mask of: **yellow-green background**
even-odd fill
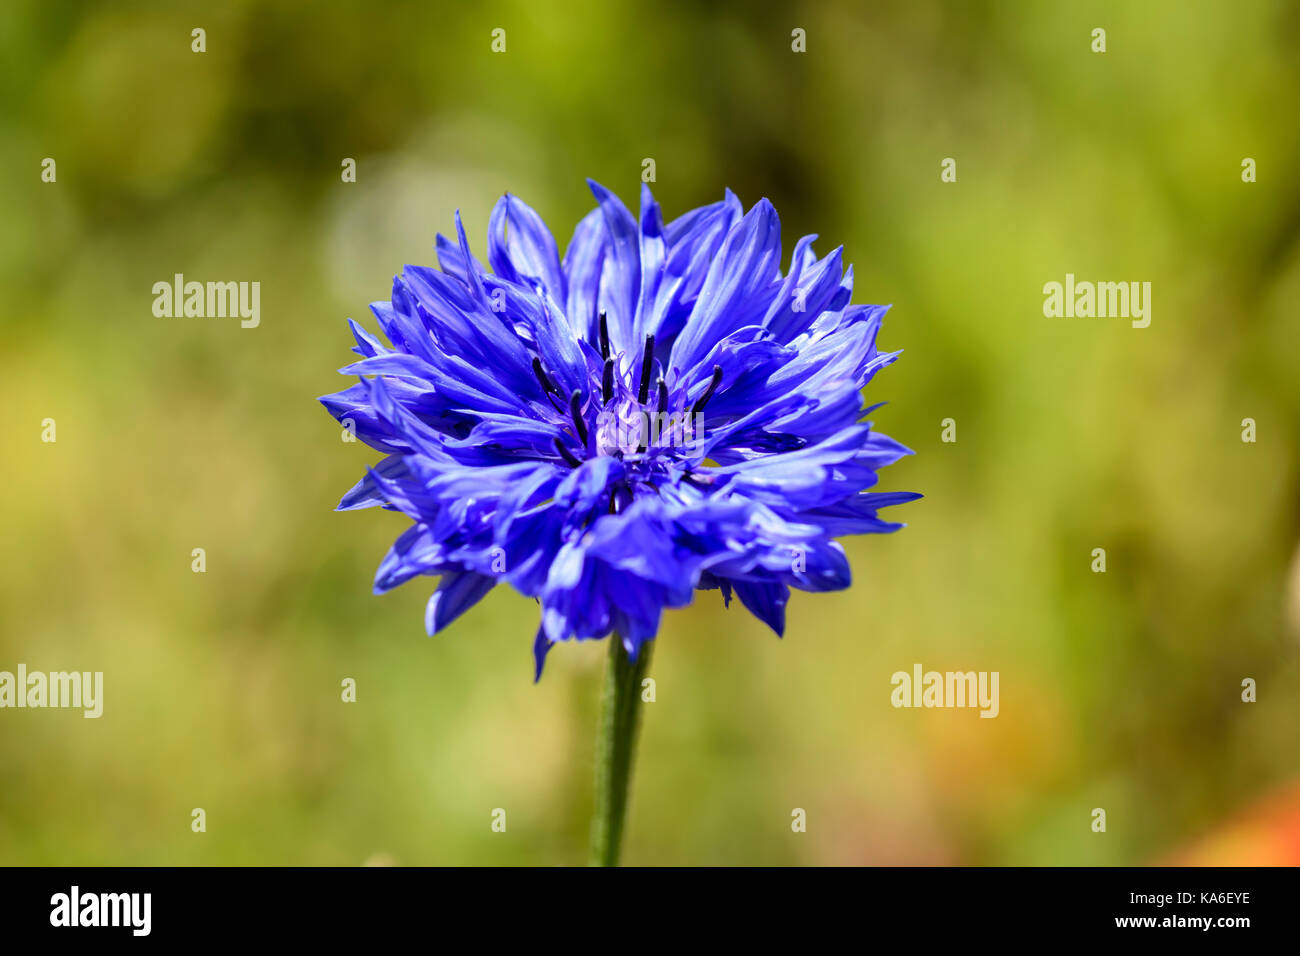
[[[1299,539],[1300,13],[1288,2],[898,3],[627,4],[274,2],[81,4],[12,0],[0,6],[0,669],[103,670],[107,691],[100,721],[65,711],[0,710],[0,863],[578,863],[584,859],[602,645],[557,647],[538,686],[530,678],[536,605],[500,589],[435,640],[421,629],[429,579],[374,598],[372,571],[405,520],[391,512],[331,512],[374,453],[341,437],[315,397],[347,385],[348,316],[365,321],[403,263],[432,263],[432,242],[459,207],[480,255],[490,205],[507,189],[539,209],[563,244],[592,201],[583,177],[601,180],[634,207],[644,157],[657,161],[656,194],[670,218],[734,189],[747,206],[766,195],[781,213],[786,245],[814,230],[856,266],[856,301],[892,302],[881,344],[906,353],[868,388],[878,426],[918,452],[884,473],[882,490],[921,490],[927,498],[894,511],[905,531],[847,541],[857,580],[847,593],[794,596],[784,641],[714,594],[665,617],[654,661],[659,700],[647,709],[625,860],[634,864],[1147,863],[1187,852],[1300,775],[1300,727],[1290,564]],[[891,708],[889,675],[913,667],[1001,672],[1001,716]],[[150,286],[179,272],[192,279],[261,281],[261,327],[245,331],[232,319],[155,319]],[[1043,318],[1043,283],[1080,278],[1152,282],[1153,321]],[[357,158],[358,183],[340,182],[342,158]],[[1258,680],[1258,703],[1240,702],[1242,678]],[[1258,160],[1258,183],[1241,182],[1242,157]],[[207,29],[207,53],[190,52],[191,28]],[[942,158],[957,159],[958,182],[940,183]],[[57,184],[40,182],[42,158],[57,159]],[[1092,28],[1107,29],[1108,52],[1090,52]],[[792,808],[807,810],[808,833],[791,833]],[[1092,807],[1108,810],[1107,833],[1090,830]],[[190,832],[193,807],[207,810],[207,833]],[[340,702],[343,678],[356,678],[358,702]],[[40,441],[42,419],[57,420],[57,444]],[[1095,547],[1108,551],[1107,573],[1089,571]],[[793,28],[807,30],[807,53],[791,52]],[[490,52],[495,27],[507,30],[507,53]],[[207,573],[190,571],[195,547],[207,549]],[[942,444],[939,423],[950,416],[959,441]],[[1240,441],[1245,417],[1258,422],[1258,442]],[[496,807],[507,809],[507,833],[489,829]]]

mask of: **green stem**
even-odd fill
[[[630,660],[620,637],[614,633],[609,637],[610,651],[607,664],[596,756],[596,794],[591,843],[590,866],[616,866],[618,862],[640,713],[641,684],[649,665],[653,641],[642,643],[636,662]]]

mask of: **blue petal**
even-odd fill
[[[635,334],[634,323],[637,311],[641,268],[639,252],[639,229],[636,221],[618,197],[594,181],[588,179],[588,184],[599,205],[604,224],[607,241],[600,283],[598,310],[607,312],[611,345],[614,350],[640,355],[640,348]]]
[[[785,608],[789,598],[789,589],[784,584],[736,581],[733,586],[736,595],[748,610],[772,629],[778,637],[783,636],[785,625]]]
[[[568,297],[565,311],[573,327],[583,333],[588,342],[597,343],[598,307],[601,279],[606,251],[608,245],[602,211],[598,208],[584,216],[577,226],[565,254],[564,269],[567,277]]]
[[[498,277],[527,284],[540,284],[563,309],[567,299],[567,288],[555,240],[539,215],[516,197],[506,194],[494,206],[489,225],[489,262]]]
[[[715,342],[736,329],[762,318],[778,291],[773,285],[778,273],[780,249],[780,223],[774,208],[765,198],[757,203],[729,233],[718,255],[712,262],[695,308],[673,347],[671,365],[681,369],[690,368],[704,356]]]
[[[546,657],[554,643],[547,638],[543,629],[539,627],[535,638],[533,650],[535,666],[535,683],[540,681]]]
[[[484,597],[496,584],[495,578],[471,572],[453,572],[443,576],[437,588],[430,598],[426,608],[425,623],[427,633],[432,636],[440,631]]]

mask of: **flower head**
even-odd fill
[[[554,642],[619,635],[631,656],[656,635],[663,608],[688,605],[695,591],[718,589],[729,606],[732,595],[780,636],[790,588],[819,592],[847,587],[852,575],[837,535],[891,532],[902,526],[878,518],[877,511],[920,495],[873,492],[878,469],[910,451],[863,422],[862,386],[899,354],[877,351],[876,338],[886,306],[851,305],[852,269],[843,272],[840,248],[818,260],[809,235],[798,242],[783,275],[778,216],[766,199],[745,212],[732,192],[665,225],[648,187],[643,186],[639,221],[614,194],[591,182],[597,205],[578,225],[563,257],[539,214],[512,195],[503,196],[490,216],[486,269],[471,253],[458,213],[456,242],[437,236],[438,268],[407,266],[394,280],[391,299],[371,306],[391,348],[352,322],[359,360],[341,369],[361,381],[320,401],[366,443],[387,455],[341,500],[340,511],[381,505],[413,519],[378,568],[374,590],[381,593],[419,575],[441,576],[426,610],[426,630],[437,633],[502,581],[540,602],[541,620],[534,646],[537,673]]]

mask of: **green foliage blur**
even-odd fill
[[[501,588],[435,640],[422,632],[430,579],[373,597],[374,567],[406,522],[395,513],[331,511],[376,453],[346,442],[315,398],[347,385],[348,316],[374,329],[368,310],[404,263],[433,264],[432,244],[459,207],[480,256],[490,207],[507,190],[533,204],[564,243],[592,201],[583,178],[601,180],[635,209],[644,158],[656,160],[655,192],[669,218],[735,190],[747,207],[766,195],[781,213],[786,248],[811,231],[855,265],[857,302],[892,302],[880,344],[906,353],[868,387],[875,425],[917,452],[884,472],[881,488],[927,495],[892,512],[906,530],[846,541],[857,582],[845,593],[794,596],[784,641],[715,593],[666,616],[653,662],[658,701],[647,705],[624,861],[635,864],[1134,864],[1169,859],[1300,775],[1295,554],[1300,535],[1300,135],[1300,10],[1282,0],[1095,2],[685,3],[50,2],[11,0],[0,6],[0,463],[0,670],[103,670],[105,713],[0,709],[0,864],[577,864],[585,860],[602,645],[561,645],[532,683],[536,604]],[[892,708],[890,676],[914,666],[1000,672],[1001,714]],[[173,277],[261,281],[261,323],[153,316],[151,286]],[[1152,323],[1043,317],[1043,284],[1077,278],[1152,282]],[[1242,158],[1257,160],[1258,182],[1241,181]],[[1092,808],[1107,809],[1107,833],[1092,832]],[[943,158],[957,160],[957,182],[940,182]],[[792,809],[807,810],[807,833],[791,832]],[[357,183],[341,182],[343,158],[356,158]],[[57,160],[57,182],[41,182],[43,158]],[[1107,549],[1107,572],[1091,571],[1093,548]],[[491,832],[493,809],[507,810],[507,833]],[[1245,677],[1257,681],[1258,702],[1240,701]],[[1107,29],[1107,52],[1090,50],[1095,27]],[[192,549],[206,549],[207,572],[191,571]],[[191,52],[193,28],[206,29],[206,53]],[[506,53],[491,52],[492,29],[506,30]],[[792,52],[792,29],[806,30],[807,53]]]

